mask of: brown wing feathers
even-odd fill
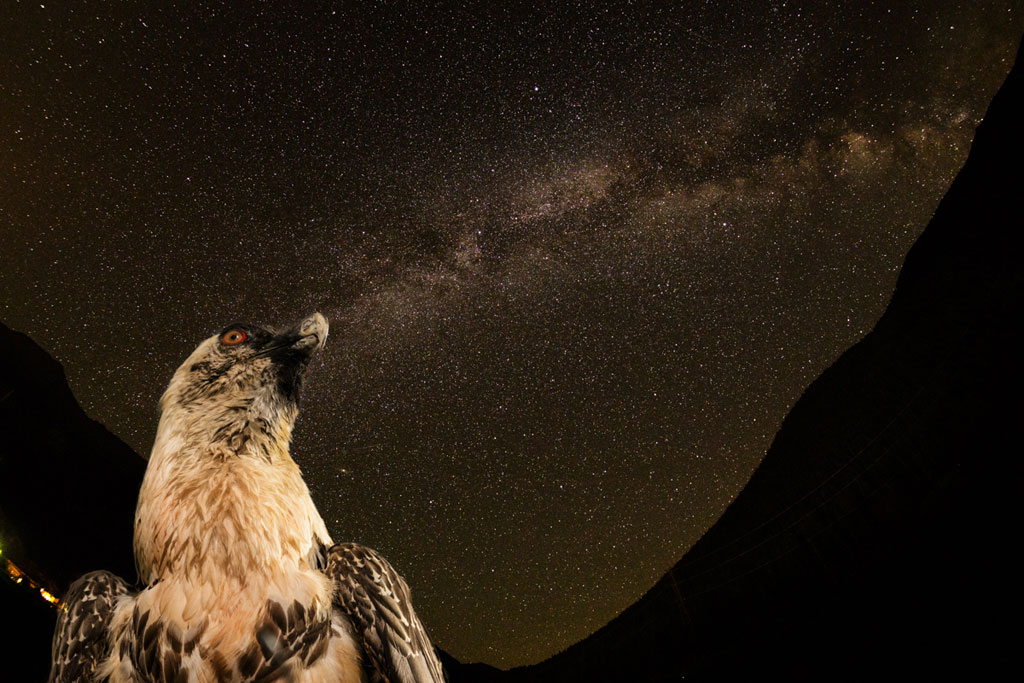
[[[49,681],[55,683],[92,680],[98,666],[108,655],[110,646],[108,636],[110,621],[119,598],[130,593],[128,586],[122,579],[107,571],[96,571],[83,576],[73,583],[66,594],[59,616],[52,648],[52,663]]]
[[[413,610],[408,586],[393,568],[381,555],[369,548],[352,543],[334,545],[328,553],[326,573],[336,582],[336,607],[350,619],[363,649],[367,667],[388,683],[443,683],[445,679],[442,667],[421,623]]]

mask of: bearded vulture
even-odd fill
[[[88,573],[71,585],[60,612],[52,646],[51,682],[107,681],[111,683],[288,681],[293,683],[383,681],[391,683],[443,683],[444,672],[424,628],[412,608],[408,586],[383,557],[371,549],[352,543],[334,544],[288,449],[298,409],[298,394],[311,356],[325,344],[328,321],[317,312],[286,331],[275,332],[249,324],[234,324],[201,343],[174,375],[162,399],[158,432],[139,495],[135,520],[134,549],[142,588],[136,591],[108,571]]]

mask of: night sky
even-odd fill
[[[270,3],[257,10],[215,4],[7,2],[0,9],[0,317],[60,359],[85,410],[146,455],[156,430],[158,395],[196,343],[234,320],[284,326],[317,309],[331,319],[331,339],[314,364],[292,450],[335,539],[360,541],[381,550],[406,577],[433,640],[459,658],[507,666],[536,662],[591,633],[636,599],[699,538],[743,487],[802,388],[873,326],[884,309],[904,257],[966,156],[974,128],[1009,68],[1024,22],[1019,2],[841,3],[679,2],[680,9],[647,10],[638,4],[518,11],[497,2],[459,9],[346,4]]]

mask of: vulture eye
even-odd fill
[[[247,339],[247,335],[243,330],[235,329],[227,332],[220,339],[221,343],[225,345],[236,345],[243,342]]]

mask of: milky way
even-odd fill
[[[234,320],[284,325],[316,309],[332,320],[330,343],[315,363],[292,448],[334,537],[376,546],[405,574],[434,641],[460,658],[506,666],[538,661],[592,632],[637,598],[698,539],[743,487],[802,388],[875,324],[891,293],[900,264],[963,160],[987,102],[1007,72],[1024,23],[1018,3],[932,3],[912,11],[882,3],[768,3],[756,10],[738,2],[686,4],[678,10],[599,9],[517,12],[502,6],[398,11],[362,3],[242,11],[213,3],[161,10],[133,3],[115,9],[8,2],[0,10],[5,37],[0,47],[0,316],[58,357],[85,409],[145,455],[155,434],[157,397],[195,343]]]

